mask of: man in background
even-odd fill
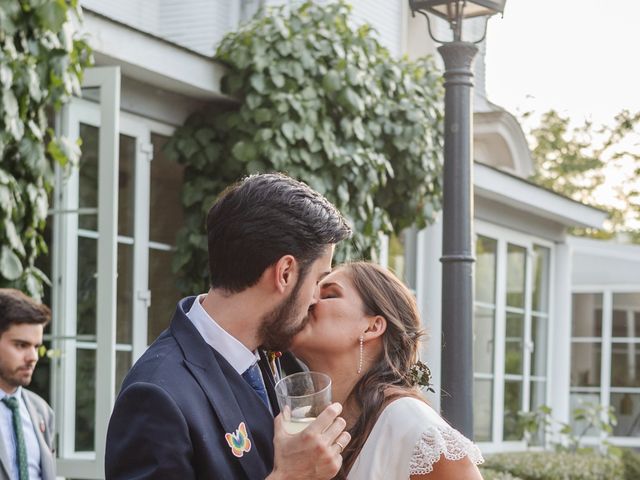
[[[38,360],[38,350],[42,343],[44,328],[51,319],[50,310],[16,289],[0,289],[0,480],[55,480],[55,468],[53,454],[53,412],[47,403],[38,395],[24,388],[31,383],[32,375]]]

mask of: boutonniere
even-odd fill
[[[282,356],[282,352],[278,351],[274,351],[268,350],[266,354],[272,373],[277,380],[282,379],[282,371],[279,358]]]

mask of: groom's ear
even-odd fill
[[[365,340],[369,340],[380,337],[386,330],[387,325],[387,321],[384,317],[379,315],[369,317],[369,325],[367,329],[364,334]]]
[[[273,272],[275,285],[276,290],[281,293],[284,293],[295,285],[296,278],[298,271],[298,265],[296,259],[291,255],[284,255],[275,263]]]

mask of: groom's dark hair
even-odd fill
[[[285,255],[292,255],[299,262],[302,279],[309,265],[322,255],[328,246],[339,242],[351,236],[351,230],[344,218],[328,200],[305,184],[282,174],[275,173],[249,176],[226,189],[208,212],[207,223],[210,282],[212,287],[236,293],[256,284],[264,271]]]

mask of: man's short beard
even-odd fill
[[[284,351],[288,349],[293,341],[293,337],[305,327],[308,321],[308,314],[301,320],[297,323],[300,305],[298,305],[299,296],[299,292],[307,272],[302,269],[300,276],[291,294],[279,305],[263,316],[259,334],[261,341],[261,348],[267,350]]]

